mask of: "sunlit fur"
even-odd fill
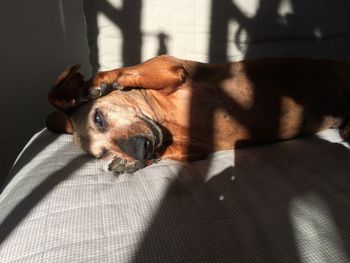
[[[107,95],[80,106],[73,115],[72,119],[75,130],[74,134],[75,140],[83,149],[100,158],[107,151],[110,157],[119,156],[126,159],[131,158],[121,151],[115,143],[118,139],[138,135],[144,135],[154,141],[154,134],[145,121],[137,116],[143,114],[158,124],[166,135],[163,141],[168,143],[156,149],[162,158],[169,158],[177,160],[193,160],[205,158],[210,152],[235,148],[244,146],[290,139],[297,136],[311,134],[330,127],[340,127],[343,138],[348,136],[350,127],[346,122],[350,115],[349,105],[350,97],[350,66],[346,63],[327,60],[316,60],[301,58],[262,58],[217,65],[179,59],[168,56],[159,56],[136,66],[99,73],[90,80],[91,89],[99,87],[102,82],[135,88],[129,91],[114,91]],[[93,115],[97,107],[102,112],[107,122],[107,131],[100,131],[93,122]]]

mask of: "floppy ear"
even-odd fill
[[[71,134],[74,132],[74,128],[70,119],[70,115],[78,104],[79,102],[79,97],[84,87],[84,82],[83,75],[78,72],[80,65],[78,64],[67,68],[64,72],[60,74],[55,83],[53,88],[49,91],[48,96],[48,100],[51,105],[55,107],[58,111],[51,113],[46,119],[46,127],[51,131],[57,133],[66,133]]]
[[[64,112],[68,114],[72,113],[79,102],[79,97],[82,92],[84,88],[84,82],[83,75],[77,71],[80,69],[80,64],[78,64],[67,68],[64,72],[60,74],[53,88],[49,91],[48,96],[48,100],[50,104],[60,111]]]
[[[46,118],[46,127],[51,131],[57,133],[64,133],[73,134],[74,130],[74,128],[71,121],[69,116],[62,112],[56,111],[52,113]]]

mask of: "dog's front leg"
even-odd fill
[[[115,172],[118,174],[127,173],[131,173],[136,172],[136,171],[145,167],[145,165],[143,162],[135,160],[127,160],[122,158],[116,157],[115,157],[109,165],[107,170]]]
[[[122,89],[125,87],[149,89],[154,89],[169,94],[178,89],[178,87],[185,82],[186,76],[186,72],[182,65],[180,60],[170,56],[160,56],[135,66],[122,68],[108,71],[98,72],[94,77],[89,80],[90,92],[91,96],[100,96],[104,95],[106,90],[118,89]]]

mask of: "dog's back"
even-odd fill
[[[203,130],[208,129],[208,125],[220,124],[218,128],[212,128],[217,139],[217,144],[221,145],[228,140],[237,142],[235,146],[244,142],[254,143],[259,142],[273,141],[292,138],[298,135],[311,134],[330,127],[340,127],[350,115],[350,64],[346,63],[327,60],[320,60],[301,58],[260,58],[219,65],[215,65],[184,61],[183,64],[188,74],[189,80],[184,83],[192,88],[191,113],[194,117],[190,125],[193,130]]]

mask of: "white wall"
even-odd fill
[[[45,126],[45,118],[49,112],[53,110],[48,104],[46,97],[48,91],[58,74],[69,64],[79,63],[83,64],[82,70],[87,76],[90,72],[90,66],[88,60],[88,49],[82,2],[81,0],[0,0],[0,94],[1,98],[0,109],[0,158],[0,183],[7,173],[18,153],[32,135]]]

